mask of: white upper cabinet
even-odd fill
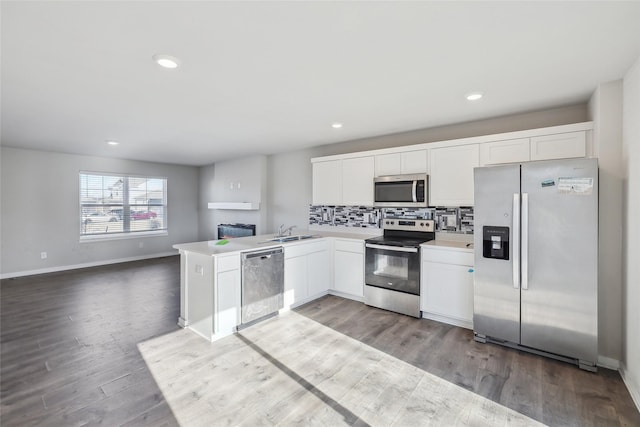
[[[330,160],[326,161],[314,162],[312,165],[312,205],[342,205],[342,160]]]
[[[359,205],[366,206],[373,206],[373,196],[374,160],[374,156],[368,156],[366,157],[350,158],[342,160],[342,204],[349,206]]]
[[[375,176],[379,176],[405,174],[428,173],[428,149],[405,152],[377,155],[375,157]]]
[[[586,135],[584,131],[578,132],[574,132],[551,135],[534,137],[531,138],[530,151],[530,160],[543,160],[569,158],[586,157]]]
[[[375,155],[375,176],[397,175],[401,173],[401,157],[400,153],[393,153],[389,154]]]
[[[401,174],[429,173],[428,160],[428,150],[415,150],[417,151],[401,152]]]
[[[485,143],[480,145],[480,166],[508,163],[521,162],[525,162],[530,160],[529,138],[522,138],[520,139],[507,140]]]
[[[430,153],[431,160],[430,165],[430,206],[473,206],[474,192],[474,176],[473,169],[479,165],[479,144],[474,144],[432,149]]]
[[[527,130],[405,146],[394,149],[385,149],[316,158],[312,159],[313,171],[313,205],[348,205],[373,206],[373,178],[378,176],[426,173],[430,178],[429,206],[473,206],[473,171],[474,167],[541,160],[588,157],[594,154],[591,141],[592,123],[586,122]]]

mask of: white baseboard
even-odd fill
[[[627,372],[626,367],[622,362],[619,371],[623,380],[623,381],[627,388],[635,404],[640,412],[640,384],[633,384],[631,377]]]
[[[178,251],[170,251],[167,252],[123,258],[99,261],[70,265],[44,268],[40,269],[0,274],[0,279],[6,279],[41,274],[92,267],[113,264],[125,262],[136,261],[147,259],[157,258],[169,256],[178,255]]]
[[[327,294],[333,295],[352,300],[364,303],[364,297],[357,296],[350,294],[330,289]]]
[[[473,323],[465,320],[448,317],[435,314],[431,313],[422,312],[422,318],[436,321],[468,329],[473,330]]]
[[[607,368],[607,369],[618,370],[620,369],[620,361],[615,359],[599,355],[597,361],[597,366]]]

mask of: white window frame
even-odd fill
[[[78,218],[79,224],[79,238],[80,242],[132,239],[143,237],[164,236],[168,236],[168,177],[154,176],[125,173],[86,171],[80,171],[78,175],[78,194],[79,198],[78,202],[79,210]],[[107,176],[124,178],[126,182],[125,187],[128,187],[128,182],[129,178],[138,178],[163,180],[163,204],[151,205],[146,206],[157,206],[162,208],[164,213],[163,228],[156,230],[145,230],[139,231],[131,230],[130,225],[130,219],[127,219],[127,225],[129,228],[127,231],[95,234],[84,234],[83,227],[83,208],[103,206],[106,204],[96,204],[82,203],[82,175],[90,175],[103,177]],[[131,207],[136,205],[130,204],[128,194],[123,194],[122,201],[123,215],[125,211],[131,211]],[[125,226],[123,219],[123,227]]]

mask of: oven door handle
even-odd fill
[[[416,253],[419,251],[419,248],[404,247],[390,246],[374,244],[366,243],[365,246],[366,248],[379,249],[399,252],[403,252]]]

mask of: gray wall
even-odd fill
[[[640,225],[638,218],[640,207],[640,58],[638,58],[623,80],[623,142],[622,155],[624,168],[623,241],[623,268],[624,332],[622,367],[623,376],[637,404],[640,408],[640,257]]]
[[[599,355],[616,360],[621,360],[622,342],[622,182],[623,178],[622,157],[622,80],[599,85],[591,99],[589,106],[591,117],[594,122],[594,152],[599,164],[599,224],[598,303]]]
[[[210,240],[216,238],[217,225],[223,223],[247,223],[256,224],[257,235],[267,233],[267,217],[269,209],[267,201],[267,186],[268,182],[267,167],[267,156],[259,155],[216,163],[217,164],[201,167],[199,171],[199,181],[200,193],[198,207],[200,221],[199,240]],[[254,211],[207,209],[208,202],[260,202],[260,210]]]
[[[197,240],[198,227],[196,207],[198,194],[197,182],[197,168],[193,167],[36,151],[1,147],[1,231],[0,274],[5,276],[11,273],[56,269],[84,264],[96,264],[123,259],[148,256],[175,251],[170,247],[174,244]],[[168,236],[148,237],[107,241],[79,242],[80,225],[79,212],[79,171],[112,172],[159,176],[168,178]],[[43,260],[39,256],[42,251],[48,252],[48,258]]]

